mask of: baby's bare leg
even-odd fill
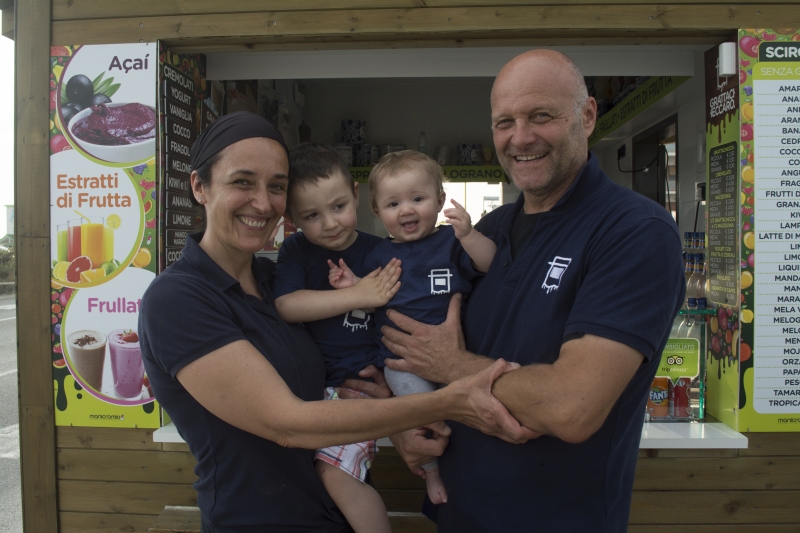
[[[439,474],[438,463],[439,462],[436,461],[426,464],[422,467],[425,472],[426,486],[428,496],[432,503],[437,504],[447,503],[447,493],[444,484]]]
[[[316,469],[326,489],[346,518],[353,529],[356,533],[392,533],[386,509],[381,497],[373,487],[357,479],[340,469],[323,461],[317,460]]]

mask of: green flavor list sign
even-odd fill
[[[662,76],[660,77],[651,77],[644,83],[597,121],[594,131],[588,141],[590,147],[614,131],[678,87],[690,78],[682,76]]]

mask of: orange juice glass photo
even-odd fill
[[[93,216],[81,219],[81,225],[80,229],[81,239],[81,255],[88,257],[92,263],[92,268],[97,268],[105,261],[104,248],[105,237],[104,236],[104,217]]]
[[[103,229],[103,263],[110,261],[114,259],[114,229],[106,225]]]

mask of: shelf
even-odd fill
[[[746,449],[748,445],[748,438],[720,422],[679,422],[665,423],[652,422],[644,424],[639,449]]]
[[[748,438],[719,422],[681,422],[667,423],[652,422],[644,424],[639,449],[739,449],[748,447]],[[178,433],[173,423],[171,423],[153,432],[153,442],[180,443],[185,442]],[[388,438],[378,439],[378,446],[393,446]]]
[[[678,311],[678,315],[716,315],[717,311],[714,309],[694,310],[693,311],[682,309]]]

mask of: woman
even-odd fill
[[[196,458],[198,503],[203,515],[203,531],[236,532],[293,531],[342,532],[351,530],[329,497],[314,470],[313,449],[377,438],[445,419],[459,420],[487,432],[495,432],[504,424],[514,432],[520,428],[490,393],[493,380],[511,367],[501,360],[489,370],[432,393],[387,400],[321,402],[325,373],[321,355],[302,326],[284,323],[276,312],[269,286],[273,263],[253,256],[265,243],[285,210],[288,168],[287,149],[278,131],[261,117],[245,112],[231,114],[213,123],[192,146],[192,190],[196,200],[206,209],[206,232],[188,237],[181,259],[156,278],[142,299],[139,330],[146,369],[158,400],[164,406]],[[384,272],[390,282],[394,272]]]

